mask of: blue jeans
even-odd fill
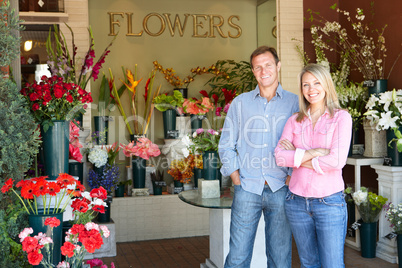
[[[267,263],[267,267],[272,268],[291,268],[291,261],[292,241],[290,228],[285,213],[284,205],[286,193],[289,191],[286,185],[276,192],[272,192],[268,185],[265,185],[264,190],[262,195],[253,194],[242,189],[241,185],[236,185],[231,209],[230,244],[229,254],[226,258],[225,265],[226,268],[233,267],[250,267],[254,243],[258,225],[262,212],[264,215]]]
[[[289,191],[286,197],[285,205],[287,218],[288,218],[297,247],[301,265],[301,267],[312,268],[318,268],[323,267],[328,268],[335,267],[333,268],[345,267],[344,262],[344,246],[347,227],[347,209],[344,194],[339,192],[324,198],[307,198],[295,195]]]

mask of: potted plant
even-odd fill
[[[203,163],[203,178],[206,180],[213,180],[218,179],[218,169],[220,166],[220,162],[218,154],[218,148],[221,132],[211,129],[205,130],[201,128],[198,129],[191,135],[189,137],[192,143],[189,147],[192,152],[198,153],[202,153]]]
[[[1,153],[0,158],[0,185],[3,185],[8,178],[13,178],[17,181],[22,180],[25,172],[29,169],[35,160],[39,151],[40,143],[40,133],[24,97],[20,95],[17,85],[9,78],[8,69],[8,65],[14,60],[19,57],[21,39],[18,32],[23,28],[18,17],[18,12],[10,8],[10,1],[3,1],[0,5],[1,26],[0,43],[1,50],[0,57],[0,131],[1,135],[0,142]],[[14,268],[25,267],[31,267],[22,251],[18,236],[20,230],[28,226],[28,218],[24,208],[15,195],[4,194],[0,192],[0,232],[3,236],[0,240],[0,267],[7,267]],[[3,67],[8,71],[3,74]]]
[[[164,174],[162,170],[157,170],[150,173],[150,174],[153,187],[153,194],[156,195],[160,195],[162,194],[163,186],[166,186],[166,184],[164,180]]]
[[[172,95],[162,94],[157,96],[153,99],[153,103],[156,109],[163,113],[164,135],[164,139],[172,139],[176,138],[178,133],[176,130],[176,121],[177,109],[182,107],[184,100],[183,96],[181,92],[176,90]]]
[[[361,189],[352,193],[352,197],[355,204],[361,216],[363,222],[362,222],[360,227],[361,247],[361,251],[362,257],[369,258],[375,258],[376,249],[377,233],[377,224],[379,216],[385,204],[388,199],[369,191],[366,187],[361,187]],[[347,192],[351,192],[350,187],[344,191]]]
[[[115,190],[115,197],[124,197],[125,191],[126,186],[131,185],[132,185],[132,180],[127,180],[123,181],[119,181],[119,182],[116,187]]]
[[[396,91],[394,88],[394,90],[381,93],[378,95],[371,95],[366,105],[367,112],[364,114],[369,122],[374,125],[377,131],[386,130],[387,144],[388,142],[387,154],[391,161],[391,166],[402,166],[402,137],[401,133],[402,121],[401,117],[402,113],[402,109],[401,105],[402,99],[402,89]]]

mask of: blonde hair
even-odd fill
[[[305,73],[309,73],[313,75],[320,83],[326,93],[324,98],[325,106],[328,110],[331,117],[333,117],[336,109],[340,109],[340,107],[335,87],[330,74],[328,70],[324,66],[317,64],[309,64],[304,67],[300,73],[298,78],[299,82],[300,95],[299,96],[299,111],[298,115],[296,119],[297,122],[301,122],[304,118],[308,116],[307,112],[310,104],[305,98],[303,94],[302,83],[302,78]]]

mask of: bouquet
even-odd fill
[[[88,159],[95,167],[100,168],[105,165],[108,161],[108,152],[101,148],[94,148],[92,149],[91,149],[88,155]]]
[[[14,187],[14,179],[9,178],[1,188],[1,192],[5,193],[10,190],[18,197],[28,214],[38,215],[38,198],[41,198],[43,202],[44,214],[58,213],[64,211],[71,198],[80,194],[80,192],[84,190],[84,186],[72,176],[67,174],[61,173],[55,182],[46,180],[47,176],[38,177],[26,180],[22,180],[17,183],[15,187],[21,188],[21,197],[16,191]],[[60,208],[63,200],[64,202],[63,208]]]
[[[72,53],[70,53],[63,33],[59,31],[57,26],[54,27],[54,35],[56,46],[55,50],[53,50],[52,41],[52,35],[50,32],[47,40],[46,47],[48,58],[48,62],[52,75],[56,75],[60,77],[64,80],[78,85],[82,88],[85,89],[91,78],[95,81],[98,77],[100,68],[101,69],[106,57],[110,52],[109,48],[117,36],[117,34],[112,40],[98,59],[98,60],[94,65],[95,53],[94,46],[95,44],[91,28],[88,29],[90,37],[90,45],[81,66],[77,66],[77,60],[75,59],[77,48],[74,42],[74,35],[72,29],[67,25],[66,25],[70,31],[72,38]]]
[[[203,98],[199,100],[195,98],[189,99],[185,99],[183,103],[183,111],[184,113],[188,113],[194,115],[205,115],[209,110],[213,110],[214,107],[209,98],[210,97],[203,97]]]
[[[208,113],[208,118],[211,123],[212,127],[216,129],[220,129],[222,128],[228,111],[232,101],[236,95],[236,89],[230,90],[225,89],[227,88],[223,88],[219,91],[212,91],[208,94],[205,90],[201,90],[200,93],[201,94],[205,97],[211,98],[215,107],[215,113]]]
[[[399,56],[395,60],[387,77],[385,77],[386,48],[385,43],[384,33],[386,25],[380,30],[370,30],[369,25],[364,22],[365,16],[362,9],[356,8],[355,20],[351,17],[349,12],[339,9],[335,3],[330,9],[336,10],[339,14],[343,15],[352,26],[354,33],[357,37],[357,41],[353,40],[349,33],[336,21],[331,22],[320,16],[318,12],[314,12],[308,8],[310,15],[309,21],[317,24],[311,27],[311,33],[313,37],[313,43],[315,47],[327,50],[333,50],[342,55],[346,55],[351,63],[353,63],[366,80],[375,79],[388,79]],[[377,33],[377,36],[371,36],[370,33]]]
[[[107,198],[107,191],[101,186],[98,188],[93,189],[91,192],[86,191],[81,193],[79,197],[78,197],[72,202],[71,206],[73,210],[74,218],[73,222],[76,224],[85,224],[92,221],[96,217],[97,213],[105,213],[105,207],[107,207],[107,203],[103,201]]]
[[[139,92],[137,95],[137,90],[136,88],[142,79],[137,80],[137,65],[135,65],[135,69],[134,74],[128,69],[126,69],[125,76],[125,81],[121,80],[126,88],[131,92],[131,108],[132,114],[134,118],[134,133],[131,129],[126,118],[125,119],[128,130],[131,136],[133,134],[141,135],[146,134],[149,126],[153,111],[155,105],[152,102],[153,100],[159,93],[161,86],[159,86],[157,90],[153,93],[153,84],[155,75],[155,71],[152,71],[149,75],[149,77],[145,85],[145,91],[143,96],[144,98],[145,108],[141,117],[138,105],[139,97]],[[117,90],[113,83],[113,95],[116,100],[120,103],[119,95]],[[125,114],[121,104],[119,104],[119,108],[124,118]],[[124,74],[124,67],[123,72]]]
[[[53,126],[52,120],[70,120],[74,118],[78,112],[82,111],[86,104],[93,102],[91,95],[76,84],[67,82],[61,77],[53,76],[49,78],[43,75],[41,82],[38,84],[35,82],[31,84],[26,84],[26,86],[21,89],[21,93],[26,99],[34,116],[36,121],[42,125],[45,132],[48,130],[49,126]]]
[[[153,62],[154,66],[154,69],[157,70],[163,74],[165,79],[173,86],[176,88],[180,88],[183,87],[188,88],[189,84],[194,81],[195,76],[207,73],[214,73],[210,70],[215,70],[215,69],[214,65],[208,68],[202,68],[198,67],[194,68],[191,69],[191,75],[188,76],[183,80],[177,75],[174,69],[170,68],[165,69],[156,61]]]
[[[198,129],[190,136],[189,137],[192,143],[189,147],[191,152],[196,153],[196,152],[201,153],[207,151],[218,151],[218,147],[221,134],[222,133],[212,129],[205,130],[201,128],[199,129]]]
[[[172,160],[171,164],[170,165],[170,170],[169,168],[168,173],[172,176],[175,181],[178,181],[182,183],[188,183],[191,181],[191,177],[194,175],[193,170],[195,165],[194,156],[195,155],[190,154],[190,155],[183,159],[177,160]]]
[[[136,156],[147,160],[151,157],[155,157],[160,155],[160,151],[158,145],[157,145],[153,143],[147,138],[143,137],[144,138],[139,138],[137,142],[131,141],[128,145],[120,144],[120,148],[124,149],[123,150],[124,155],[128,157],[132,156]]]
[[[361,189],[351,194],[354,202],[357,207],[360,214],[362,218],[363,222],[368,223],[375,222],[379,219],[379,215],[385,204],[388,199],[376,194],[372,192],[368,192],[368,189],[365,187],[361,187]],[[344,191],[350,191],[350,187],[348,189]]]
[[[102,236],[106,238],[110,236],[110,232],[106,226],[94,224],[92,221],[85,224],[74,224],[66,233],[66,240],[61,248],[62,255],[66,256],[66,260],[61,262],[57,266],[57,268],[74,267],[80,267],[86,252],[93,253],[102,246],[103,242]],[[53,252],[53,242],[52,238],[53,234],[53,228],[60,226],[60,221],[54,217],[45,220],[45,225],[50,226],[51,228],[51,237],[47,237],[46,234],[40,233],[33,237],[29,235],[33,233],[33,228],[25,228],[19,235],[23,250],[27,252],[29,264],[36,265],[42,264],[45,267],[54,267],[50,260],[52,256],[49,252]],[[46,259],[41,251],[45,251]]]
[[[389,203],[389,204],[386,208],[386,212],[385,216],[387,220],[391,223],[390,227],[393,228],[394,232],[397,234],[402,234],[402,204],[399,204],[395,206],[393,203]]]
[[[80,130],[72,120],[70,123],[69,148],[69,159],[71,159],[81,162],[83,157],[80,151],[80,148],[84,147],[79,142],[79,130]]]
[[[364,114],[371,124],[376,126],[377,131],[398,128],[402,125],[402,89],[396,90],[394,89],[393,91],[389,91],[380,93],[378,97],[375,94],[371,95],[366,105],[367,112]]]
[[[120,175],[118,166],[106,163],[103,168],[102,168],[100,173],[95,172],[94,170],[90,170],[89,172],[88,179],[88,184],[91,189],[102,187],[109,193],[118,185],[119,181],[119,177]]]

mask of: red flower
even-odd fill
[[[85,231],[85,226],[82,224],[74,224],[70,230],[71,234],[76,235],[74,234],[79,234]]]
[[[100,248],[103,243],[103,240],[100,233],[96,229],[92,229],[92,230],[86,232],[85,235],[79,237],[79,241],[82,242],[82,243],[86,250],[90,253],[94,253],[95,250]]]
[[[6,193],[7,192],[13,187],[13,183],[14,181],[10,178],[9,178],[2,187],[1,190],[2,193]]]
[[[58,227],[60,224],[60,220],[55,217],[50,217],[52,218],[46,218],[45,223],[43,223],[47,226],[54,227]]]
[[[27,183],[22,186],[21,191],[21,196],[25,199],[33,199],[34,197],[34,188],[35,184],[32,181],[28,181]]]
[[[107,198],[107,192],[101,185],[101,187],[93,189],[92,191],[91,189],[90,196],[93,198],[99,198],[103,200]]]
[[[89,207],[88,206],[87,202],[83,201],[85,200],[76,199],[72,202],[71,206],[73,209],[73,213],[74,211],[78,211],[82,213],[83,213],[87,212]]]
[[[198,92],[205,97],[209,98],[209,96],[207,92],[205,91],[207,90],[202,90]]]
[[[104,206],[96,205],[92,207],[92,210],[95,211],[99,212],[103,214],[105,213],[105,209]]]
[[[47,181],[45,180],[40,180],[35,183],[33,188],[34,190],[34,195],[39,196],[46,195],[48,192],[47,185]]]
[[[48,194],[52,196],[56,196],[57,194],[58,193],[59,193],[61,188],[60,187],[56,182],[49,182],[48,185]]]
[[[214,104],[217,105],[217,104],[219,100],[219,99],[218,95],[214,94],[213,93],[212,97],[214,101]]]
[[[22,249],[26,252],[28,253],[34,251],[38,249],[39,243],[38,245],[38,240],[33,237],[27,236],[22,242]]]
[[[32,265],[39,265],[43,258],[43,255],[42,254],[37,251],[39,250],[28,253],[28,262]]]
[[[24,185],[28,183],[28,181],[26,180],[22,180],[18,182],[17,181],[16,187],[19,188],[24,186]]]
[[[34,103],[32,106],[32,111],[36,111],[39,110],[40,107],[38,103]]]
[[[62,186],[63,187],[68,186],[66,185],[71,185],[76,183],[76,181],[73,176],[70,175],[65,173],[60,173],[58,178],[56,179]]]
[[[67,256],[70,258],[73,257],[74,253],[75,245],[70,242],[66,241],[68,242],[65,242],[61,248],[61,251],[62,255]]]
[[[69,94],[66,95],[66,100],[71,103],[73,102],[73,97]]]

